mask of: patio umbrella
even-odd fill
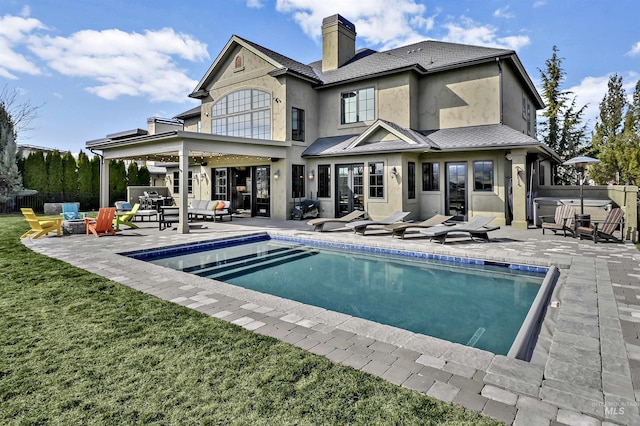
[[[584,171],[585,167],[589,164],[595,164],[600,162],[599,160],[590,157],[582,156],[578,156],[570,159],[561,164],[566,165],[573,165],[579,168],[581,173],[580,180],[580,200],[581,214],[584,214],[583,191],[583,185],[585,176]]]

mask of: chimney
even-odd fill
[[[355,44],[356,34],[355,25],[338,14],[336,14],[323,19],[322,30],[323,45],[322,68],[322,72],[334,70],[343,65],[355,56]]]

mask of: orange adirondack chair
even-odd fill
[[[95,219],[85,218],[86,228],[86,233],[88,236],[90,231],[92,233],[97,237],[108,234],[112,235],[116,235],[116,232],[113,226],[113,222],[115,218],[115,207],[108,208],[100,208],[97,216]]]

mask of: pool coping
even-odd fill
[[[560,339],[552,339],[548,363],[542,366],[425,336],[406,335],[413,333],[323,310],[317,311],[297,302],[288,303],[269,295],[251,296],[247,290],[201,278],[166,269],[140,268],[116,253],[125,250],[115,239],[64,238],[72,244],[62,245],[55,238],[24,242],[32,249],[143,291],[223,319],[259,333],[275,337],[338,362],[379,376],[394,383],[483,413],[508,423],[518,423],[533,419],[571,423],[575,421],[597,422],[604,420],[619,424],[640,424],[617,309],[606,261],[601,259],[582,259],[576,256],[559,256],[553,259],[520,258],[509,253],[488,250],[481,255],[485,260],[550,266],[557,265],[568,292],[557,309]],[[269,229],[270,234],[345,241],[344,237],[303,231]],[[367,238],[367,245],[396,248],[413,244],[402,240],[376,240]],[[446,245],[428,244],[425,249],[432,253],[453,255],[459,252]],[[600,331],[599,336],[589,336],[589,330],[578,327],[595,321]],[[175,233],[171,239],[154,238],[150,245],[175,243]],[[211,234],[186,237],[186,241],[211,239]],[[604,409],[622,403],[626,409],[623,413]],[[246,234],[247,230],[239,229],[233,234]]]

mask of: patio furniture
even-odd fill
[[[231,202],[226,200],[192,200],[188,210],[188,215],[190,219],[196,219],[201,216],[204,221],[207,218],[211,218],[214,222],[219,219],[220,221],[224,216],[228,216],[231,222],[235,211],[231,207]]]
[[[120,230],[120,225],[124,225],[137,230],[138,226],[132,223],[132,220],[135,216],[140,206],[137,202],[131,209],[130,211],[116,212],[116,216],[114,220],[113,219],[113,224],[116,230]]]
[[[94,236],[99,237],[102,235],[116,235],[116,232],[113,226],[116,211],[115,207],[111,207],[107,208],[100,208],[97,216],[95,219],[85,218],[86,228],[86,236],[91,232]]]
[[[158,219],[159,225],[159,230],[161,231],[172,226],[173,223],[179,223],[179,207],[175,206],[161,206],[160,208],[159,221]]]
[[[51,232],[56,231],[57,236],[61,236],[61,225],[63,221],[63,217],[37,217],[34,211],[30,208],[22,208],[21,210],[26,220],[30,226],[30,229],[21,236],[21,238],[27,238],[36,239]]]
[[[322,232],[325,224],[330,223],[348,223],[363,216],[366,212],[362,210],[354,210],[346,215],[339,218],[319,218],[313,219],[307,222],[308,225],[314,226],[314,231]]]
[[[577,227],[577,233],[581,241],[585,236],[592,238],[595,245],[599,240],[612,241],[622,243],[624,236],[624,211],[620,208],[614,208],[609,211],[604,221],[592,221],[590,226],[581,226]],[[617,238],[613,234],[619,227],[621,228],[621,238]]]
[[[470,235],[471,239],[478,238],[485,241],[489,241],[488,232],[499,229],[499,226],[492,226],[488,225],[496,218],[494,217],[481,216],[477,215],[467,222],[452,226],[440,225],[424,230],[420,230],[420,232],[428,236],[433,240],[434,238],[444,244],[448,235],[452,233],[467,233]]]
[[[405,233],[407,229],[414,228],[430,228],[439,225],[443,225],[446,221],[450,220],[454,216],[448,216],[438,214],[424,221],[418,223],[406,222],[396,223],[384,226],[384,230],[392,232],[392,237],[399,237],[404,240]]]
[[[571,205],[561,205],[556,208],[555,214],[553,217],[553,222],[548,221],[551,216],[540,216],[542,221],[541,228],[544,235],[545,229],[553,231],[555,233],[562,232],[566,238],[567,232],[573,234],[574,232],[573,222],[575,217],[575,208]]]
[[[63,216],[64,220],[72,220],[83,219],[87,216],[85,212],[79,212],[78,203],[62,203],[62,211],[61,215]]]
[[[389,225],[401,221],[411,213],[409,212],[396,211],[391,215],[384,219],[379,221],[371,220],[362,220],[351,222],[344,225],[349,228],[354,230],[354,232],[359,234],[364,235],[366,230],[369,226],[382,225]]]

